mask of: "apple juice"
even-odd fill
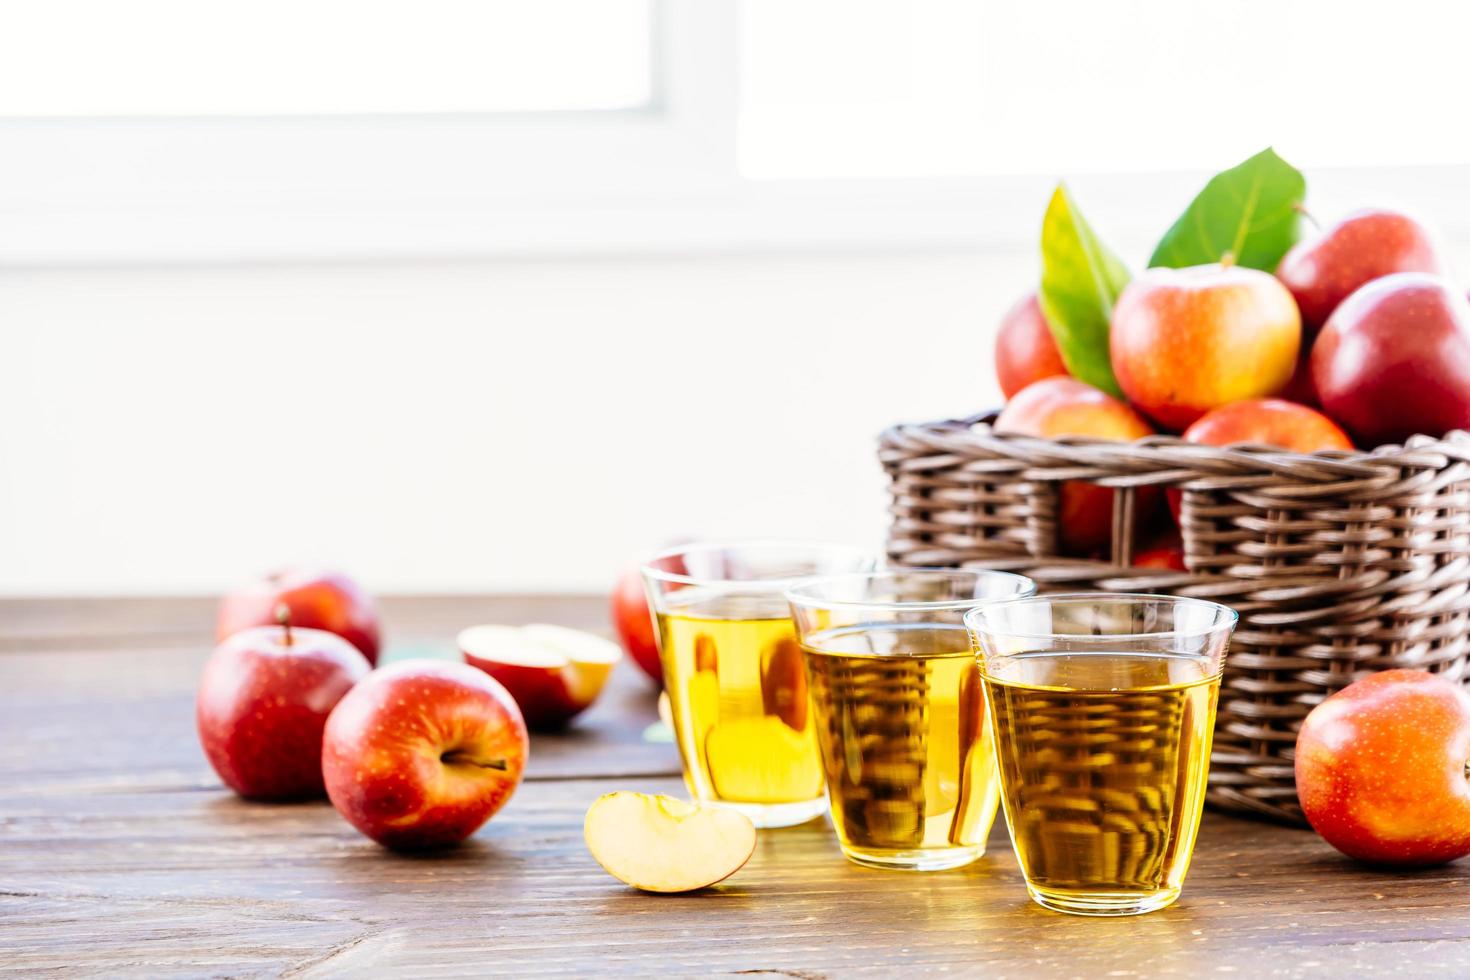
[[[860,864],[926,870],[959,866],[981,857],[997,811],[998,789],[979,672],[966,629],[958,624],[882,624],[846,626],[808,635],[804,646],[834,827],[847,857]]]
[[[1024,653],[1005,659],[1000,674],[984,678],[993,724],[1005,814],[1018,859],[1034,897],[1042,905],[1069,911],[1089,909],[1097,913],[1126,906],[1135,912],[1165,906],[1178,896],[1192,854],[1202,810],[1220,676],[1206,658],[1149,653],[1108,652]]]
[[[662,665],[686,781],[695,799],[735,805],[760,825],[784,825],[817,816],[824,808],[823,783],[800,648],[784,599],[701,595],[700,589],[672,595],[657,617]]]

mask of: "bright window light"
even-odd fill
[[[1242,0],[1213,4],[1158,0],[988,0],[820,0],[799,4],[775,0],[745,0],[742,11],[741,170],[751,177],[903,177],[1210,169],[1225,166],[1271,143],[1293,163],[1312,167],[1470,163],[1470,130],[1448,115],[1465,86],[1463,47],[1470,30],[1470,4],[1418,0]]]
[[[209,116],[607,110],[640,107],[652,101],[653,0],[250,0],[0,0],[0,116]]]

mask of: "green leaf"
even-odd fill
[[[1148,263],[1150,267],[1162,266],[1176,268],[1219,262],[1229,252],[1238,265],[1271,272],[1301,234],[1301,207],[1306,195],[1305,177],[1269,148],[1212,178],[1160,241]]]
[[[1059,184],[1048,205],[1041,232],[1042,270],[1039,302],[1067,369],[1072,376],[1117,396],[1122,393],[1112,372],[1109,349],[1109,323],[1114,304],[1131,275],[1120,260],[1101,243],[1076,208],[1064,184]]]

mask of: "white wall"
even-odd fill
[[[10,270],[0,273],[0,594],[210,592],[278,563],[309,559],[340,565],[380,592],[604,590],[622,563],[668,537],[686,535],[796,535],[878,544],[885,522],[883,481],[874,456],[875,435],[889,423],[973,412],[999,401],[989,358],[997,318],[1036,273],[1028,248],[1017,252],[421,263],[261,267]]]

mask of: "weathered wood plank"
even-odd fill
[[[618,788],[681,792],[672,747],[642,740],[653,699],[630,667],[577,730],[535,740],[530,779],[497,818],[461,849],[423,858],[389,854],[359,836],[326,804],[246,804],[221,789],[194,745],[190,692],[208,645],[207,605],[156,601],[159,630],[123,609],[122,632],[104,633],[69,611],[64,629],[34,611],[0,623],[12,647],[0,657],[0,972],[18,976],[90,974],[288,976],[500,974],[518,976],[761,974],[803,976],[957,973],[990,977],[1470,975],[1470,863],[1401,875],[1355,867],[1307,832],[1209,814],[1183,900],[1169,910],[1130,920],[1086,920],[1047,913],[1028,902],[1002,827],[992,837],[990,855],[970,868],[929,875],[873,871],[844,862],[825,823],[764,833],[752,863],[719,888],[688,896],[650,896],[629,890],[598,869],[581,843],[582,814],[599,793]],[[518,616],[519,600],[396,603],[395,652],[446,643],[458,626],[480,619],[544,619],[597,627],[602,604],[577,599]]]
[[[83,599],[51,598],[0,599],[0,652],[134,645],[194,645],[211,642],[218,601],[211,597],[166,597],[162,598],[105,598]],[[525,595],[521,596],[433,596],[389,597],[379,600],[386,644],[399,655],[417,654],[420,645],[447,649],[459,629],[479,623],[497,622],[515,624],[552,620],[577,628],[604,630],[607,625],[607,602],[603,597]]]
[[[89,600],[82,603],[86,615],[72,616],[62,600],[8,600],[0,603],[0,640],[8,636],[13,647],[0,657],[0,733],[15,732],[20,737],[0,739],[0,782],[25,777],[33,793],[49,793],[54,783],[106,787],[203,788],[217,784],[194,739],[192,690],[212,646],[213,603],[194,599],[136,600],[136,604],[154,610],[169,643],[161,645],[124,600]],[[529,779],[678,773],[677,753],[671,743],[651,743],[643,738],[645,727],[657,720],[654,688],[629,661],[618,666],[604,695],[563,733],[534,736]],[[486,599],[428,598],[384,601],[388,660],[414,656],[457,658],[453,640],[459,628],[479,622],[517,623],[548,620],[605,633],[606,604],[598,598],[529,596]],[[121,632],[104,635],[85,625],[92,611]],[[68,629],[48,625],[48,615],[62,616]]]
[[[580,843],[581,814],[599,792],[621,787],[678,791],[676,779],[532,782],[467,846],[432,858],[391,855],[359,837],[325,804],[275,806],[243,803],[222,792],[81,795],[43,801],[0,796],[0,922],[0,962],[15,970],[273,973],[294,969],[313,974],[367,967],[430,975],[492,970],[518,976],[602,973],[785,971],[805,975],[903,968],[925,971],[979,969],[992,976],[1098,975],[1189,976],[1219,967],[1274,975],[1367,969],[1408,976],[1470,970],[1470,936],[1464,928],[1470,876],[1454,867],[1407,876],[1359,869],[1338,858],[1307,833],[1209,815],[1185,899],[1175,908],[1136,920],[1091,921],[1049,914],[1029,904],[1002,829],[993,836],[991,854],[972,868],[930,875],[870,871],[843,862],[824,823],[764,833],[755,859],[723,887],[692,896],[649,896],[627,889],[600,871]]]

